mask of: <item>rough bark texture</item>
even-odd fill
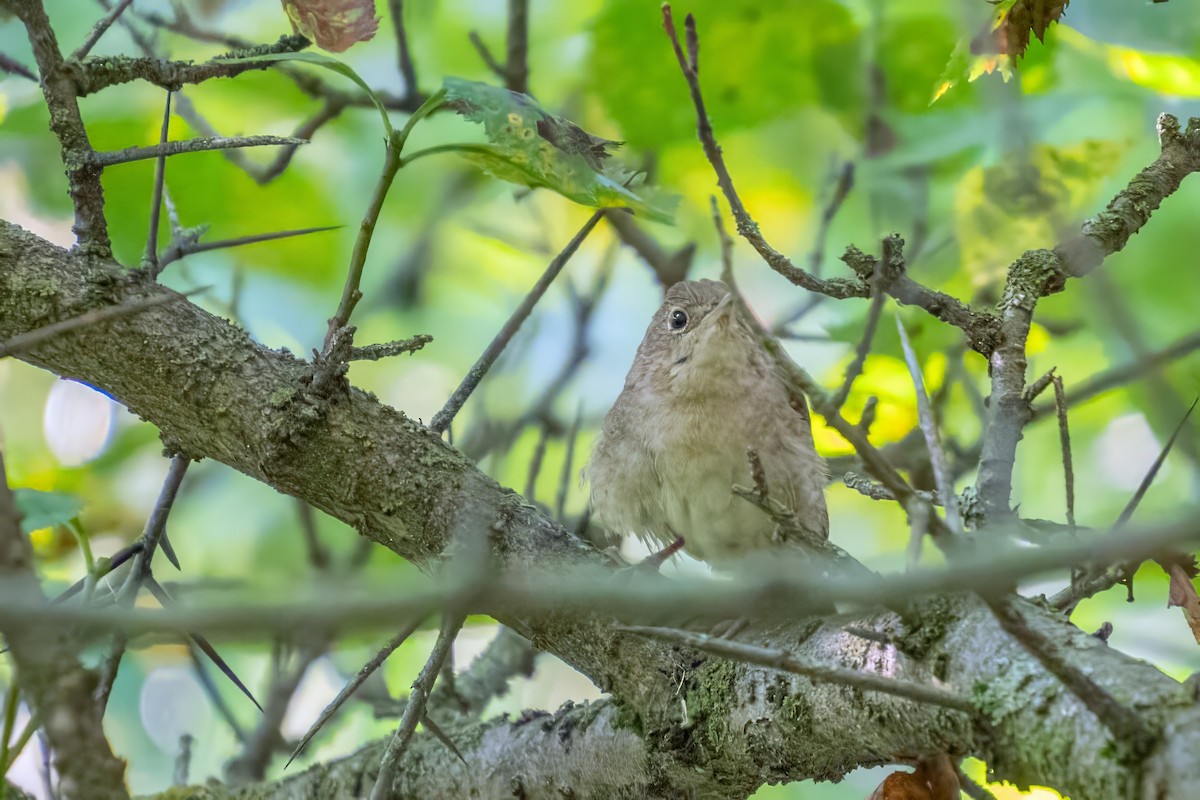
[[[836,628],[802,622],[749,632],[743,640],[790,650],[800,658],[942,685],[977,702],[979,717],[733,663],[621,633],[604,617],[502,619],[536,645],[574,665],[614,699],[561,710],[551,717],[445,726],[471,766],[466,768],[427,736],[417,736],[397,778],[395,796],[460,796],[468,791],[556,798],[567,783],[576,797],[742,796],[766,782],[838,777],[856,767],[944,750],[984,758],[1001,779],[1049,784],[1078,800],[1132,796],[1140,785],[1154,798],[1190,798],[1199,784],[1200,716],[1190,691],[1146,663],[1128,658],[1028,601],[1017,605],[1026,622],[1062,644],[1065,654],[1117,699],[1142,713],[1159,742],[1147,760],[1136,759],[1094,719],[1083,704],[1002,631],[984,605],[970,596],[955,596],[925,603],[904,621],[888,614],[861,622],[892,635],[895,646],[856,638]],[[494,508],[491,548],[502,567],[600,564],[601,556],[486,476],[423,426],[355,389],[342,398],[313,397],[305,387],[308,366],[288,353],[264,348],[235,326],[181,299],[57,338],[22,356],[28,362],[99,387],[162,430],[165,439],[191,456],[211,458],[315,505],[404,557],[427,567],[439,562],[460,508]],[[105,260],[72,255],[9,223],[0,222],[0,340],[88,310],[168,291]],[[197,789],[195,797],[339,797],[371,783],[380,753],[380,743],[272,786]]]

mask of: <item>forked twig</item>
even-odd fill
[[[460,612],[448,611],[443,617],[441,629],[429,657],[414,683],[398,727],[389,741],[382,759],[378,775],[370,796],[370,800],[385,800],[392,796],[392,788],[401,758],[418,724],[425,716],[425,707],[434,684],[465,618]]]
[[[418,629],[425,617],[421,616],[415,618],[387,641],[339,692],[335,698],[329,703],[305,733],[293,750],[284,768],[286,769],[305,748],[316,734],[368,678],[386,661],[388,657]]]

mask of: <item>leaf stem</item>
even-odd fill
[[[417,151],[408,157],[401,160],[406,165],[416,160],[427,156],[450,152],[467,153],[475,153],[496,156],[495,148],[490,145],[474,143],[452,143],[448,144],[438,145]]]
[[[415,125],[422,119],[438,110],[444,105],[447,91],[443,88],[433,94],[414,111],[398,134],[393,134],[395,138],[395,147],[398,154],[402,152],[407,139]]]
[[[390,130],[387,141],[384,165],[374,190],[369,207],[364,215],[354,247],[341,299],[335,315],[330,319],[324,346],[325,350],[329,350],[337,332],[346,326],[355,307],[363,295],[359,288],[369,248],[385,199],[397,173],[406,163],[401,154],[407,139],[417,122],[440,108],[444,104],[445,90],[441,90],[431,96],[412,114],[399,132]]]

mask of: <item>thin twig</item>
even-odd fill
[[[525,428],[531,425],[547,426],[555,436],[565,433],[565,427],[556,416],[554,408],[559,398],[584,364],[590,352],[590,326],[594,313],[606,290],[614,267],[619,245],[614,241],[605,252],[596,271],[591,289],[585,295],[576,290],[574,282],[568,279],[563,284],[573,310],[571,340],[565,358],[552,380],[542,389],[537,392],[538,400],[533,406],[513,420],[501,423],[483,416],[477,419],[459,447],[468,457],[477,462],[487,453],[507,450]]]
[[[867,318],[863,333],[856,349],[854,357],[846,370],[844,379],[838,390],[831,398],[831,408],[840,409],[847,400],[854,382],[862,373],[882,312],[886,295],[877,284],[873,289]]]
[[[506,86],[509,90],[528,94],[528,29],[529,25],[528,14],[528,0],[508,0],[508,21],[506,43],[506,57],[505,72]]]
[[[422,349],[427,344],[433,341],[433,337],[427,334],[418,334],[407,339],[355,347],[351,348],[349,360],[356,361],[360,360],[375,361],[404,354],[412,354]]]
[[[380,764],[379,772],[369,800],[385,800],[391,796],[400,761],[417,725],[425,715],[426,704],[444,662],[465,619],[461,613],[449,611],[443,617],[440,631],[429,657],[413,685],[398,727],[389,741]]]
[[[507,73],[504,65],[497,61],[476,30],[471,30],[468,34],[468,39],[474,47],[485,65],[498,77],[502,79],[507,79]]]
[[[303,535],[310,565],[315,571],[326,571],[330,566],[332,561],[328,547],[321,541],[316,525],[315,512],[310,504],[296,497],[295,505],[299,518],[301,531]]]
[[[664,290],[677,282],[685,280],[690,269],[696,250],[696,242],[688,242],[673,252],[669,252],[655,239],[644,231],[633,215],[624,213],[613,213],[606,216],[606,220],[616,233],[621,242],[631,248],[650,268]]]
[[[393,29],[395,33],[398,56],[398,66],[404,82],[405,99],[411,102],[420,102],[420,95],[414,63],[411,54],[404,19],[404,5],[403,0],[387,0],[392,18]]]
[[[244,745],[246,741],[246,733],[208,671],[200,652],[193,642],[188,640],[188,653],[198,680],[217,712],[229,727],[239,745]]]
[[[978,548],[955,559],[953,567],[930,567],[882,577],[861,574],[850,580],[814,569],[783,557],[765,565],[759,574],[734,581],[690,580],[613,582],[611,570],[570,571],[557,564],[545,570],[512,571],[477,581],[465,610],[472,613],[533,615],[537,614],[594,613],[599,607],[619,619],[646,619],[683,611],[697,618],[729,619],[730,615],[797,616],[834,601],[860,608],[886,607],[921,596],[959,592],[987,593],[1005,590],[1014,583],[1086,562],[1122,563],[1166,554],[1200,541],[1194,513],[1163,525],[1098,534],[1083,541],[1071,536],[1037,547]],[[154,631],[199,631],[243,640],[260,638],[264,630],[284,635],[326,628],[347,631],[393,626],[395,620],[441,609],[461,594],[461,588],[446,581],[425,589],[363,594],[359,582],[329,587],[318,603],[302,591],[280,596],[267,603],[250,600],[231,606],[182,606],[171,609],[101,609],[69,604],[36,603],[0,582],[0,629],[53,629],[74,625],[95,633],[118,631],[131,635]],[[1007,541],[1003,527],[989,541]]]
[[[906,557],[907,568],[911,570],[919,564],[925,536],[934,513],[931,505],[914,496],[904,505],[909,519],[910,534]]]
[[[250,690],[205,637],[195,631],[189,631],[185,635],[235,686],[246,697],[262,712],[263,708]],[[151,575],[145,579],[145,586],[164,608],[175,608],[175,601],[161,584]]]
[[[1075,387],[1066,396],[1067,407],[1073,407],[1093,398],[1109,390],[1120,387],[1145,374],[1156,370],[1166,364],[1200,349],[1200,331],[1185,337],[1166,347],[1128,364],[1118,366],[1097,374]],[[1032,419],[1037,420],[1055,413],[1055,402],[1041,403],[1034,408]]]
[[[367,209],[364,214],[353,249],[341,298],[334,316],[330,318],[322,352],[326,356],[331,355],[336,338],[342,335],[353,311],[362,296],[359,286],[371,242],[385,199],[397,173],[404,163],[403,148],[412,129],[419,121],[439,108],[445,93],[443,89],[434,94],[411,115],[401,130],[388,136],[386,142],[384,163]]]
[[[163,269],[172,262],[192,254],[247,245],[322,232],[337,230],[343,226],[323,226],[251,235],[201,243],[198,239],[199,232],[175,237],[162,252],[159,259],[159,269]]]
[[[1189,407],[1141,481],[1137,489],[1114,524],[1114,529],[1121,529],[1130,519],[1154,480],[1182,431],[1185,427],[1190,416],[1200,402],[1199,395]]]
[[[565,452],[555,504],[555,518],[561,522],[565,521],[565,508],[570,485],[572,481],[575,451],[583,416],[583,406],[581,401],[578,407],[573,421],[567,435]]]
[[[176,455],[171,462],[156,502],[148,518],[141,538],[142,550],[137,554],[130,571],[116,595],[117,603],[126,608],[132,607],[140,590],[150,576],[152,558],[165,532],[167,519],[191,460],[188,456]],[[128,640],[124,633],[118,631],[103,662],[100,680],[94,691],[94,698],[102,714],[106,708]]]
[[[1055,374],[1052,378],[1057,409],[1064,474],[1066,503],[1066,517],[1068,525],[1073,532],[1076,526],[1075,513],[1075,493],[1073,463],[1067,413],[1066,401],[1063,383],[1061,376]]]
[[[549,438],[549,427],[544,424],[539,427],[538,439],[529,463],[525,488],[524,497],[532,504],[536,504],[535,496],[537,479],[540,473]]]
[[[507,692],[512,678],[519,676],[528,678],[533,675],[538,651],[528,640],[506,627],[501,626],[489,644],[461,675],[456,676],[453,686],[443,680],[438,683],[428,703],[428,708],[450,711],[466,715],[477,716],[483,713],[492,699],[502,696]]]
[[[1136,757],[1144,756],[1154,746],[1155,738],[1137,712],[1117,701],[1108,691],[1072,662],[1061,644],[1027,622],[1020,605],[1025,602],[1012,595],[986,600],[1002,628],[1014,638],[1052,674],[1062,682],[1110,731],[1117,742],[1130,748]]]
[[[1048,371],[1026,388],[1024,396],[1026,402],[1030,403],[1040,395],[1051,383],[1054,377],[1057,367],[1051,367]]]
[[[276,669],[270,681],[262,716],[257,727],[248,737],[240,753],[226,765],[226,777],[230,782],[239,783],[264,780],[270,760],[283,746],[280,729],[288,709],[301,681],[313,662],[329,649],[329,632],[318,629],[309,629],[304,632],[302,646],[295,648],[288,647],[286,654],[282,646],[277,651]]]
[[[358,689],[387,659],[390,655],[416,631],[424,620],[424,616],[418,616],[387,641],[370,660],[366,662],[325,708],[309,728],[293,750],[284,768],[286,769],[303,751],[314,736]]]
[[[128,602],[132,602],[142,583],[150,577],[153,558],[160,543],[167,535],[167,520],[175,501],[183,480],[192,462],[191,457],[180,454],[173,457],[156,503],[147,521],[141,538],[143,547],[136,557],[131,571],[118,593],[118,599]]]
[[[706,156],[716,172],[718,184],[731,208],[739,233],[758,251],[771,267],[797,285],[810,290],[841,297],[866,296],[865,286],[855,281],[823,281],[796,266],[782,254],[772,248],[761,235],[757,225],[744,206],[734,186],[708,116],[699,83],[698,74],[679,42],[669,3],[662,6],[663,25],[673,46],[677,61],[687,83],[696,112],[698,134]],[[695,53],[699,50],[694,19],[690,13],[686,18],[689,52]]]
[[[147,239],[142,258],[142,263],[154,277],[161,272],[157,262],[158,244],[158,228],[161,215],[165,178],[165,153],[157,153],[152,192]],[[160,133],[160,148],[166,145],[170,122],[172,92],[167,90]],[[96,152],[92,157],[99,159],[108,154]]]
[[[822,213],[815,242],[809,256],[809,271],[814,275],[819,277],[822,271],[826,243],[830,227],[854,185],[855,165],[853,161],[848,160],[843,163],[836,180],[833,191]]]
[[[899,315],[896,315],[896,324],[905,358],[915,390],[919,422],[929,452],[931,464],[939,496],[942,498],[946,516],[946,521],[952,533],[959,534],[963,532],[962,521],[947,460],[941,443],[936,421],[925,388],[920,365]]]
[[[433,418],[429,426],[435,433],[443,433],[476,388],[567,262],[605,214],[605,210],[597,210],[556,257],[550,263],[545,271],[487,347],[444,406]]]
[[[877,692],[973,714],[977,711],[968,699],[936,687],[907,680],[887,678],[877,674],[852,669],[805,663],[785,650],[759,647],[717,637],[669,628],[640,626],[618,626],[618,630],[689,647],[736,661],[761,666],[807,677],[813,680],[848,686],[861,690]]]
[[[182,300],[199,292],[205,291],[208,287],[204,287],[184,293],[177,293],[172,290],[164,289],[157,294],[127,302],[98,309],[43,326],[13,337],[7,341],[0,344],[0,358],[21,354],[34,348],[63,334],[136,313],[158,306]]]
[[[225,159],[241,169],[260,185],[266,185],[283,173],[301,144],[283,146],[270,163],[263,165],[254,162],[240,149],[223,149],[219,151]],[[321,127],[339,116],[350,102],[344,95],[336,94],[325,99],[320,108],[293,130],[292,138],[300,142],[309,142]],[[218,131],[199,113],[186,94],[178,92],[176,96],[176,113],[198,132],[209,138],[222,139]]]
[[[131,4],[133,0],[122,0],[107,14],[95,24],[84,41],[71,55],[69,60],[80,61],[85,58],[98,41],[117,19]]]
[[[978,783],[965,774],[959,765],[955,768],[961,790],[973,800],[997,800],[996,796],[983,786]]]
[[[18,61],[3,53],[0,53],[0,69],[7,73],[22,76],[36,83],[40,80],[37,74],[26,66]]]
[[[843,479],[844,485],[873,500],[888,501],[895,501],[896,497],[888,488],[871,480],[867,477],[851,471],[844,474]],[[941,505],[940,496],[936,493],[915,489],[914,494],[934,505]]]
[[[1070,586],[1056,594],[1050,601],[1051,606],[1070,614],[1080,601],[1112,587],[1119,583],[1125,583],[1129,590],[1129,600],[1133,599],[1132,579],[1134,574],[1144,559],[1131,559],[1126,562],[1091,575],[1072,581]],[[1154,480],[1195,408],[1200,401],[1199,395],[1188,409],[1150,467],[1113,526],[1112,531],[1119,531],[1127,524]],[[1160,558],[1159,563],[1170,573],[1169,564],[1172,558],[1164,560]]]
[[[92,157],[92,162],[101,167],[110,167],[116,165],[154,158],[161,160],[169,156],[206,151],[265,146],[297,146],[308,144],[308,140],[295,137],[268,135],[254,135],[233,137],[202,137],[184,140],[163,141],[158,144],[149,146],[136,146],[113,151],[96,151]]]
[[[853,161],[848,160],[842,163],[827,202],[822,210],[814,243],[808,257],[808,268],[810,273],[817,277],[821,277],[828,235],[833,221],[853,187],[854,183],[855,166]],[[826,299],[826,295],[816,295],[807,299],[794,311],[787,315],[774,326],[773,331],[776,335],[784,335],[786,326],[793,324],[809,314]]]

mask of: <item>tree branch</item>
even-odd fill
[[[1122,796],[1136,772],[1154,775],[1165,799],[1190,797],[1193,762],[1178,753],[1200,749],[1200,719],[1187,692],[1156,669],[1106,648],[1088,654],[1090,675],[1122,703],[1138,705],[1155,731],[1171,726],[1170,753],[1156,751],[1140,768],[1102,757],[1106,737],[1072,725],[1087,709],[1030,656],[1012,647],[987,609],[967,596],[953,596],[933,605],[926,623],[888,622],[905,648],[887,652],[892,678],[927,681],[934,662],[945,687],[982,693],[974,698],[992,723],[984,730],[963,724],[960,714],[879,698],[868,703],[853,690],[796,678],[779,686],[763,669],[710,658],[698,664],[665,646],[617,632],[598,606],[549,614],[497,612],[505,623],[589,676],[656,735],[642,741],[626,727],[614,735],[610,705],[587,707],[603,721],[581,733],[610,736],[605,748],[575,748],[599,759],[621,748],[618,784],[637,781],[636,796],[662,797],[681,785],[700,785],[720,796],[751,792],[765,781],[835,775],[892,753],[941,749],[950,741],[964,752],[986,754],[1000,778],[1048,783],[1080,799]],[[568,574],[573,567],[604,565],[604,557],[502,489],[424,427],[356,390],[322,409],[320,425],[305,421],[305,400],[297,387],[307,368],[299,359],[255,344],[245,332],[188,303],[170,303],[112,322],[110,335],[84,343],[67,336],[25,357],[31,363],[95,384],[159,427],[165,436],[196,457],[211,457],[314,505],[426,569],[441,561],[457,508],[493,508],[487,530],[500,571],[533,567]],[[114,264],[76,257],[10,224],[0,222],[0,337],[16,336],[49,318],[155,295],[166,290],[125,274]],[[791,624],[751,642],[818,661],[838,652],[837,665],[854,669],[884,656],[871,644],[842,631]],[[495,763],[533,734],[547,747],[539,726],[497,722],[478,727],[448,729],[469,763]],[[494,770],[431,769],[427,758],[421,770],[401,771],[398,787],[496,779]],[[306,781],[349,780],[347,772],[373,771],[381,752],[376,745],[346,761],[317,770]],[[1078,650],[1105,646],[1046,612],[1031,612],[1032,621]],[[543,761],[536,775],[549,777],[571,757],[555,746],[564,760]],[[1045,731],[1060,726],[1028,748],[1029,730]],[[729,730],[748,731],[731,752]],[[680,696],[687,700],[690,727],[680,717]],[[483,740],[494,761],[477,762]],[[448,765],[454,756],[434,742]]]
[[[207,137],[178,141],[169,141],[158,145],[129,147],[121,150],[94,152],[91,157],[92,162],[102,167],[106,167],[135,161],[194,152],[265,146],[297,146],[309,143],[305,139],[267,135],[255,135],[236,137]]]
[[[114,755],[103,730],[101,713],[90,695],[96,676],[78,663],[68,628],[43,630],[4,626],[3,631],[17,667],[17,682],[33,701],[33,706],[44,722],[43,729],[55,753],[55,767],[59,774],[61,791],[65,800],[123,800],[129,797],[124,781],[125,763]],[[0,574],[4,584],[42,603],[45,599],[33,569],[33,553],[28,539],[20,528],[21,514],[9,489],[3,459],[0,454]]]

